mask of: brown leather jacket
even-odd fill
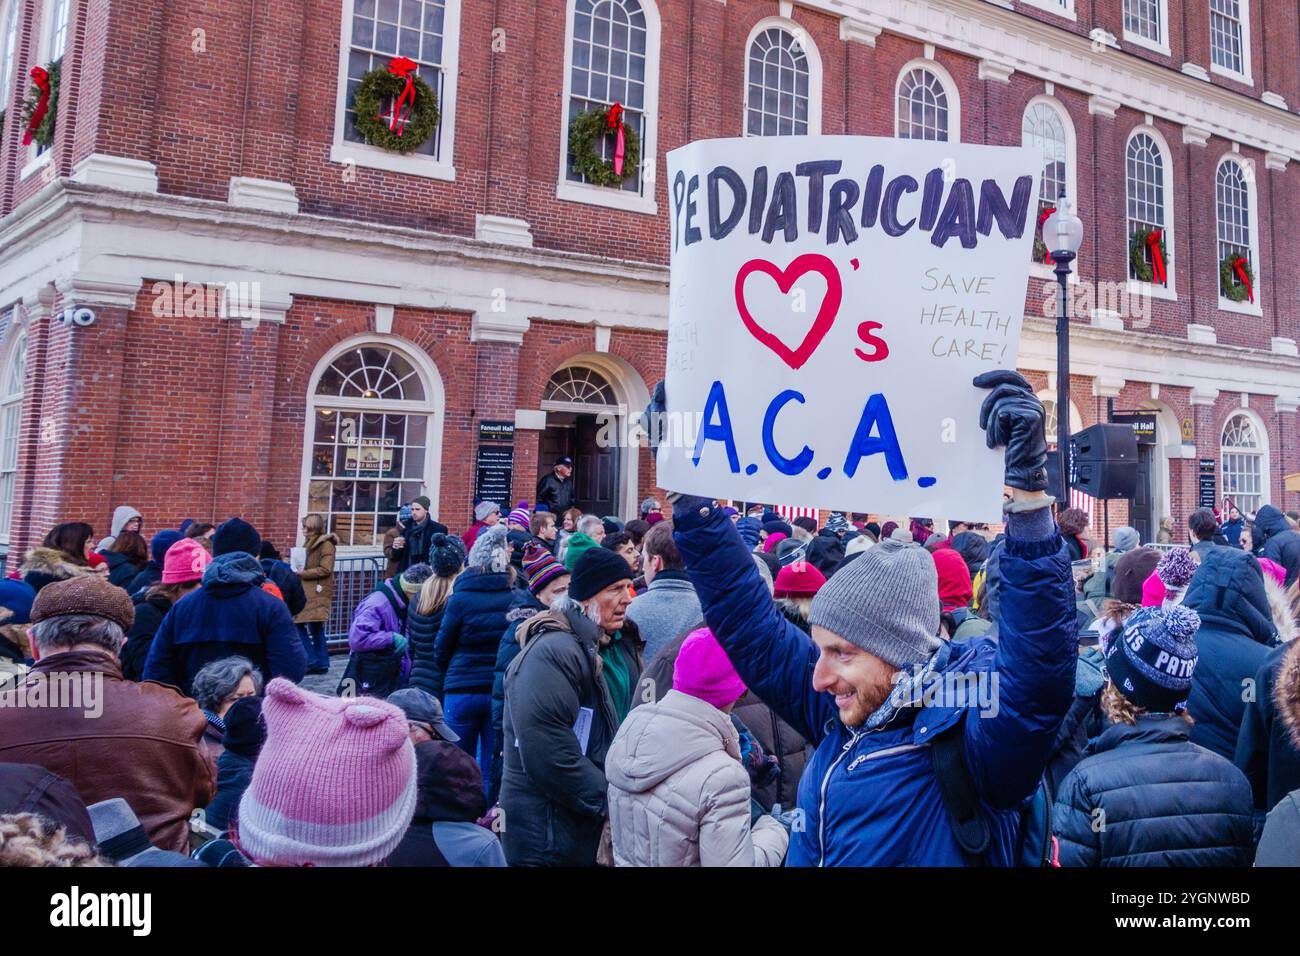
[[[153,844],[162,849],[188,853],[188,819],[193,809],[207,805],[215,790],[215,769],[199,745],[208,722],[195,702],[172,687],[154,682],[134,682],[123,679],[118,662],[109,652],[91,649],[63,652],[39,660],[17,689],[0,694],[0,762],[38,764],[71,781],[87,804],[122,796],[136,813]],[[80,706],[71,706],[69,689],[74,682],[79,686]],[[67,678],[70,674],[102,674],[102,681],[87,685],[89,677]],[[38,693],[43,692],[44,706],[36,706]]]

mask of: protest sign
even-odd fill
[[[671,277],[666,389],[668,415],[658,456],[659,486],[686,493],[880,513],[996,520],[1002,498],[1002,453],[987,449],[977,414],[986,392],[970,384],[981,371],[1015,367],[1037,209],[1039,156],[1028,149],[829,135],[699,141],[669,153]]]

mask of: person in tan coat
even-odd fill
[[[682,645],[674,667],[673,688],[659,702],[635,708],[619,728],[606,758],[609,820],[616,866],[780,866],[788,846],[789,833],[778,819],[764,814],[751,827],[751,793],[749,776],[740,762],[740,743],[729,713],[746,688],[710,631],[703,628],[692,633]]]
[[[31,609],[31,636],[39,659],[21,684],[0,694],[0,762],[37,764],[72,782],[87,805],[122,796],[137,814],[154,846],[183,853],[188,849],[188,820],[194,808],[205,806],[215,790],[215,770],[199,745],[207,722],[196,703],[171,686],[148,682],[136,683],[122,678],[118,657],[135,612],[126,592],[95,576],[77,577],[43,587]]]
[[[294,618],[300,633],[308,661],[307,674],[327,673],[329,669],[328,645],[325,635],[325,625],[329,618],[334,588],[334,563],[338,539],[333,533],[326,533],[325,518],[321,515],[313,512],[302,519],[302,527],[305,543],[306,561],[299,575],[307,600],[305,607]]]

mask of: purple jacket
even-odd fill
[[[407,598],[402,589],[394,584],[395,578],[382,582],[376,590],[362,600],[356,610],[348,632],[349,648],[351,652],[392,650],[395,645],[395,634],[403,639],[402,679],[404,683],[409,675],[411,663],[405,644]],[[401,610],[400,614],[394,607],[394,601]]]

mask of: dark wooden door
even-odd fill
[[[617,447],[602,448],[597,445],[597,436],[600,430],[595,415],[580,415],[577,420],[574,476],[578,505],[585,512],[603,516],[618,515],[619,451]]]
[[[1129,524],[1137,530],[1143,543],[1155,542],[1155,528],[1152,511],[1151,476],[1154,445],[1138,444],[1138,455],[1137,479],[1134,496],[1129,503]]]

